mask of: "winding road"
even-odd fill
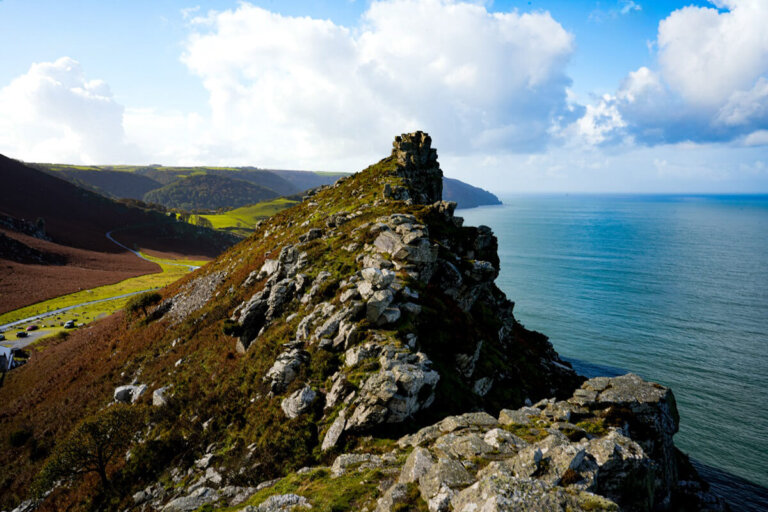
[[[84,302],[70,306],[50,311],[5,324],[0,325],[0,332],[7,330],[19,325],[38,320],[63,313],[67,311],[86,306],[110,301],[128,297],[157,289],[158,288],[149,288],[147,289],[102,299]],[[27,338],[23,338],[15,340],[5,340],[2,344],[9,345],[13,348],[22,348],[30,344],[37,338],[36,334],[44,333],[40,331],[32,331]],[[144,260],[157,264],[158,262],[143,255],[140,252],[130,248],[113,238],[112,233],[117,230],[111,230],[105,234],[106,238],[117,245]],[[185,267],[192,271],[200,268],[199,266],[163,261],[163,264],[177,266]]]

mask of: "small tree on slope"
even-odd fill
[[[36,494],[41,495],[57,481],[61,479],[71,479],[94,472],[98,474],[104,491],[109,491],[110,485],[107,472],[109,464],[117,457],[124,454],[145,422],[145,412],[143,408],[121,404],[115,404],[78,424],[64,441],[58,444],[38,476],[34,486]]]

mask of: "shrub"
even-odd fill
[[[147,308],[160,302],[163,296],[156,292],[149,292],[141,294],[135,296],[129,300],[125,307],[126,311],[131,314],[135,314],[141,311],[146,318],[148,314]]]
[[[29,440],[32,435],[32,431],[26,427],[22,427],[22,428],[12,432],[9,437],[9,439],[11,446],[17,448],[23,446]]]

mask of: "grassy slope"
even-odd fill
[[[217,209],[224,207],[238,207],[274,198],[280,194],[273,190],[241,180],[218,175],[201,173],[189,176],[175,181],[163,187],[151,191],[145,194],[144,200],[151,203],[157,203],[170,208],[177,208],[185,210]]]
[[[295,205],[298,201],[285,198],[277,198],[277,199],[266,201],[232,210],[220,214],[200,215],[210,221],[214,229],[224,230],[246,235],[253,231],[259,221],[263,220],[280,211]]]
[[[354,228],[395,212],[410,213],[429,225],[433,240],[471,232],[472,228],[459,228],[442,220],[430,207],[379,201],[384,182],[396,186],[402,182],[391,174],[396,164],[390,157],[334,187],[321,192],[310,202],[303,202],[266,220],[252,237],[227,251],[216,261],[162,290],[163,297],[172,297],[198,278],[222,271],[226,276],[214,293],[215,298],[176,325],[168,318],[148,324],[120,313],[62,340],[51,341],[45,351],[34,354],[30,363],[10,374],[2,391],[6,407],[0,415],[0,466],[8,469],[0,483],[1,507],[23,497],[50,449],[83,417],[100,409],[110,401],[113,388],[137,378],[151,386],[144,400],[150,400],[152,389],[171,385],[174,397],[168,407],[155,410],[147,443],[136,447],[132,461],[113,468],[123,496],[162,477],[169,466],[190,464],[211,443],[216,441],[223,464],[235,473],[244,466],[245,446],[253,445],[259,468],[236,477],[244,484],[252,484],[312,464],[329,463],[338,452],[320,453],[318,441],[335,417],[317,412],[287,421],[280,408],[280,401],[304,382],[328,390],[340,356],[310,345],[311,365],[302,368],[298,379],[281,395],[269,398],[262,378],[292,336],[300,320],[314,305],[303,305],[295,299],[277,321],[271,323],[245,355],[235,354],[235,339],[224,333],[234,308],[251,297],[264,283],[245,288],[244,280],[268,258],[276,258],[285,244],[294,244],[309,228],[326,228],[326,220],[335,213],[360,211],[360,217],[337,228],[333,237],[303,244],[310,266],[302,271],[312,278],[322,270],[331,272],[332,280],[319,291],[319,300],[338,302],[338,282],[358,272],[357,254],[342,249],[354,241],[372,243],[375,233]],[[483,358],[491,364],[505,357],[513,359],[518,386],[499,386],[484,398],[490,408],[519,405],[524,397],[539,398],[525,383],[539,387],[536,363],[542,339],[516,326],[517,347],[505,356],[491,341],[498,336],[499,322],[482,311],[462,312],[433,285],[426,289],[419,287],[425,307],[416,325],[406,316],[390,330],[377,332],[397,345],[405,332],[416,332],[442,376],[435,405],[416,422],[421,425],[450,413],[480,407],[479,398],[457,379],[453,355],[472,341],[484,338]],[[95,494],[95,482],[87,478],[70,489],[61,489],[49,498],[42,510],[65,509],[79,502],[81,508],[93,508],[89,501]],[[21,429],[31,432],[30,440],[20,447],[9,446],[9,435]],[[366,439],[350,435],[337,449],[349,451]],[[387,435],[398,436],[398,427],[392,427]],[[291,312],[300,314],[288,321]]]

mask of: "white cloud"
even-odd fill
[[[743,145],[746,146],[761,146],[768,145],[768,130],[758,130],[749,134],[744,138]]]
[[[636,11],[641,11],[643,7],[632,0],[623,0],[621,3],[620,13],[625,15],[631,12]]]
[[[654,71],[644,67],[630,73],[615,95],[602,98],[587,110],[587,114],[579,123],[583,137],[594,144],[626,138],[646,144],[661,144],[688,141],[726,141],[743,140],[748,134],[768,126],[768,39],[764,28],[768,23],[768,3],[763,0],[723,0],[711,3],[724,10],[690,6],[675,11],[660,22],[657,41],[659,69]],[[593,127],[589,113],[615,109],[622,122],[616,122],[616,116],[598,119],[599,125]],[[751,137],[752,144],[761,138]]]
[[[590,14],[588,19],[594,22],[601,23],[609,20],[613,20],[625,15],[642,10],[642,5],[632,0],[618,0],[614,7],[608,9],[596,8]]]
[[[105,158],[122,157],[135,152],[125,144],[122,123],[123,107],[115,102],[109,87],[105,82],[98,80],[87,80],[79,63],[68,57],[63,57],[52,63],[34,63],[27,73],[18,77],[0,91],[0,151],[14,157],[36,161],[55,161],[98,162]]]
[[[565,96],[569,80],[563,71],[573,48],[573,37],[547,13],[491,13],[481,4],[446,0],[395,0],[371,3],[358,29],[350,29],[326,20],[282,16],[243,2],[236,10],[214,12],[195,20],[196,33],[190,38],[182,61],[200,77],[209,93],[214,139],[208,141],[214,146],[223,144],[253,161],[310,165],[333,161],[350,154],[359,155],[359,163],[383,152],[394,134],[415,129],[427,129],[442,147],[465,151],[487,150],[528,151],[542,149],[550,139],[549,130],[559,117],[571,115]]]
[[[689,102],[704,106],[718,106],[727,101],[734,92],[751,88],[759,77],[768,71],[768,39],[765,28],[768,23],[768,4],[763,0],[730,0],[718,2],[719,6],[730,10],[721,13],[717,9],[690,6],[676,11],[659,24],[658,39],[660,68],[666,82]]]

